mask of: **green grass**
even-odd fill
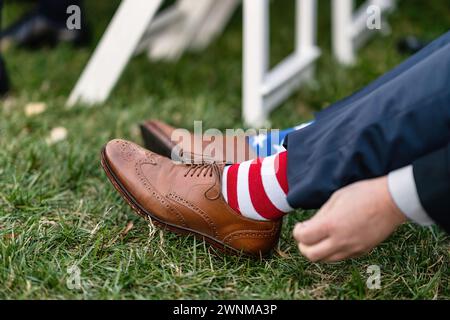
[[[177,126],[192,127],[194,120],[204,120],[204,126],[222,128],[241,127],[241,14],[237,13],[224,35],[201,54],[187,54],[177,63],[149,63],[144,56],[133,59],[111,97],[104,105],[94,108],[79,106],[68,110],[63,103],[94,48],[76,49],[66,46],[32,52],[12,47],[4,53],[14,86],[13,95],[0,103],[0,298],[9,299],[158,299],[162,298],[207,299],[251,298],[266,299],[336,298],[341,299],[450,299],[449,238],[436,228],[422,228],[409,224],[404,226],[389,239],[365,257],[335,264],[312,264],[299,255],[291,235],[293,223],[313,213],[300,211],[287,217],[280,242],[281,253],[261,261],[217,255],[202,242],[160,231],[136,216],[110,185],[100,167],[99,150],[109,139],[120,137],[141,142],[136,124],[147,118],[159,118]],[[391,16],[393,35],[386,37],[377,37],[359,53],[359,63],[351,68],[339,67],[330,54],[329,31],[329,3],[320,0],[320,44],[324,52],[317,68],[317,80],[300,90],[271,115],[272,126],[284,128],[311,119],[314,112],[362,87],[406,58],[396,53],[395,42],[403,35],[412,33],[431,39],[446,31],[450,23],[450,12],[445,0],[400,2],[399,9]],[[292,50],[293,7],[287,2],[273,1],[271,34],[272,63],[278,61]],[[112,1],[89,1],[88,11],[97,39],[101,35],[118,2]],[[382,281],[380,290],[368,290],[365,285],[367,267],[373,264],[381,266]],[[75,264],[81,269],[82,290],[69,290],[66,285],[69,275],[66,269]],[[44,142],[51,128],[65,126],[69,133],[66,141],[50,146]],[[26,9],[28,4],[8,2],[4,13],[5,23],[10,22]],[[43,101],[48,105],[45,113],[32,117],[25,117],[24,106],[31,101]],[[135,225],[126,235],[122,231],[131,220]]]

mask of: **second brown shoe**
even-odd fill
[[[199,157],[204,156],[219,162],[238,163],[258,157],[248,143],[248,136],[244,134],[236,135],[225,135],[214,137],[207,135],[197,135],[184,129],[180,129],[187,134],[179,135],[174,133],[177,129],[161,121],[155,120],[148,120],[140,125],[141,132],[144,142],[145,147],[150,150],[166,157],[176,160],[182,160],[178,157],[183,151],[185,154],[196,155]],[[214,143],[217,143],[218,148],[211,152],[213,154],[208,154],[212,149]]]
[[[281,221],[258,221],[246,218],[235,212],[225,201],[221,193],[221,177],[224,165],[216,162],[205,162],[201,164],[177,164],[167,158],[144,149],[130,142],[122,140],[113,140],[106,145],[102,152],[102,165],[108,177],[114,186],[133,209],[143,217],[150,218],[155,224],[180,234],[192,234],[205,240],[212,245],[227,252],[242,253],[254,256],[264,255],[270,252],[278,242],[281,225]]]

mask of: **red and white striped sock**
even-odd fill
[[[222,194],[227,202],[237,213],[249,218],[257,220],[277,220],[287,213],[294,210],[287,202],[288,185],[286,172],[287,168],[287,151],[262,159],[260,158],[225,167],[222,182]]]

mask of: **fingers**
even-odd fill
[[[324,262],[332,263],[333,262],[337,262],[352,258],[356,258],[364,254],[365,253],[357,253],[341,252],[337,252],[339,253],[335,253],[327,257],[322,260]]]
[[[318,217],[317,216],[303,223],[298,223],[295,227],[293,233],[294,238],[300,243],[307,245],[312,245],[326,238],[329,234],[328,229],[328,225],[324,218]]]
[[[335,255],[337,249],[332,240],[329,238],[322,241],[317,244],[310,246],[300,242],[298,245],[300,252],[309,260],[313,262],[321,261],[327,257]]]
[[[333,262],[337,262],[352,258],[356,258],[362,256],[367,252],[360,251],[356,252],[352,252],[335,244],[335,242],[332,238],[328,238],[318,244],[310,246],[305,245],[301,243],[298,244],[298,247],[301,253],[309,260],[313,262],[318,262],[318,261],[331,263]]]

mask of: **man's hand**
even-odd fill
[[[320,261],[331,262],[343,260],[347,258],[359,256],[368,252],[388,237],[400,225],[407,219],[397,207],[390,196],[388,188],[387,177],[374,179],[358,182],[343,188],[334,193],[327,203],[322,207],[314,217],[307,221],[296,225],[293,232],[294,237],[298,243],[299,249],[304,256],[314,262]]]

